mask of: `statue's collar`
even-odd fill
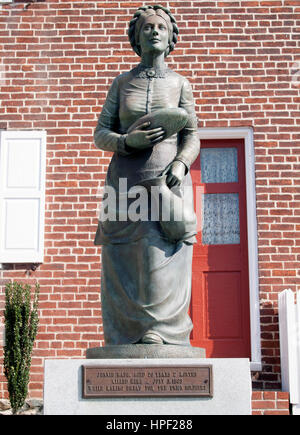
[[[155,78],[164,78],[172,71],[166,66],[163,68],[161,68],[149,67],[142,64],[139,64],[137,67],[132,70],[137,77],[142,78],[146,78],[150,79]]]

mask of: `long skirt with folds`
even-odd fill
[[[102,245],[102,278],[101,292],[104,335],[106,344],[125,344],[138,342],[146,332],[156,332],[166,343],[188,345],[192,324],[188,314],[191,290],[191,275],[193,244],[196,240],[196,228],[191,232],[190,237],[177,243],[172,243],[163,233],[159,223],[154,221],[139,222],[123,221],[99,221],[95,241],[95,245]],[[106,185],[112,187],[116,193],[117,205],[119,200],[119,179],[127,179],[128,189],[144,180],[159,176],[176,155],[178,143],[173,139],[168,139],[157,145],[152,149],[143,151],[132,157],[124,157],[115,153],[110,164],[106,179]],[[180,190],[184,196],[184,186],[193,186],[189,172],[183,180]],[[187,189],[187,203],[192,203],[192,189]]]
[[[147,236],[129,244],[110,244],[102,246],[102,311],[105,341],[107,345],[137,343],[146,332],[155,332],[168,344],[189,345],[189,338],[192,327],[192,323],[188,314],[191,289],[191,270],[193,245],[182,242],[175,244],[169,242],[157,234],[157,238],[152,236],[150,241]]]

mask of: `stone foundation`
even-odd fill
[[[17,415],[43,415],[43,401],[39,399],[28,399],[27,401],[26,399],[24,406],[18,411]],[[12,411],[10,403],[11,402],[7,399],[0,399],[0,415],[12,415]]]
[[[253,391],[252,396],[252,415],[290,415],[289,408],[289,395],[287,392],[275,391]],[[28,399],[23,408],[18,414],[21,415],[43,415],[43,401],[40,399]],[[12,415],[12,412],[9,400],[5,399],[0,399],[0,415]]]

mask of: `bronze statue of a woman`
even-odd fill
[[[126,179],[128,188],[152,180],[160,179],[167,189],[175,188],[179,197],[189,195],[184,200],[193,205],[192,189],[183,189],[192,185],[189,169],[199,152],[200,147],[197,129],[197,124],[191,87],[187,79],[165,66],[165,57],[174,49],[178,33],[176,22],[169,10],[159,5],[139,7],[129,25],[129,39],[134,50],[141,58],[141,63],[133,69],[116,77],[112,84],[98,121],[94,137],[96,146],[101,149],[114,152],[106,178],[106,184],[115,190],[118,200],[120,196],[119,179]],[[193,246],[195,242],[196,224],[190,225],[185,233],[175,240],[170,238],[158,221],[145,220],[135,221],[129,219],[100,220],[95,239],[95,245],[102,245],[102,286],[101,293],[104,334],[106,346],[135,343],[188,345],[192,324],[188,313],[191,290],[191,273]],[[160,109],[182,108],[187,114],[186,126],[178,133],[166,138],[164,125],[153,128],[146,122],[130,130],[131,126],[144,115],[154,113]]]

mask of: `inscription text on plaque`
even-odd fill
[[[147,396],[183,396],[212,397],[213,393],[212,376],[212,365],[195,365],[193,366],[173,366],[151,367],[138,367],[134,366],[128,367],[104,366],[82,366],[83,372],[83,398],[120,397]]]

